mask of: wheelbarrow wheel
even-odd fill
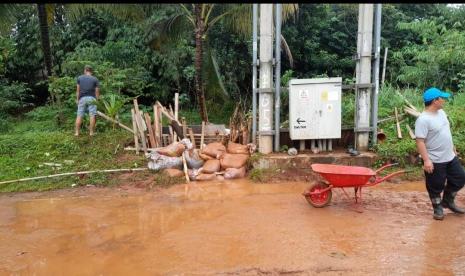
[[[325,183],[321,181],[315,183],[303,193],[308,203],[317,208],[321,208],[328,205],[330,203],[332,196],[332,192],[330,188],[326,191],[319,193],[321,191],[328,188],[329,186]],[[318,194],[311,194],[313,193],[317,193]]]

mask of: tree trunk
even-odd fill
[[[195,78],[195,86],[201,119],[206,122],[208,122],[208,118],[207,113],[205,101],[204,88],[202,77],[202,67],[203,59],[202,61],[203,47],[203,36],[205,27],[204,26],[203,18],[201,18],[201,4],[195,4],[195,15],[196,19],[195,38],[196,47],[195,52],[195,69],[196,73]]]
[[[47,72],[47,78],[52,75],[52,65],[51,52],[50,45],[49,32],[47,20],[47,12],[45,6],[45,4],[37,4],[39,22],[41,35],[42,51],[43,49],[44,60]]]

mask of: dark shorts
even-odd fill
[[[465,171],[460,162],[457,156],[455,156],[454,159],[448,162],[440,163],[433,163],[434,166],[433,173],[430,174],[425,171],[425,175],[426,187],[431,198],[432,197],[439,197],[441,192],[445,190],[452,192],[457,192],[464,186],[465,182]],[[447,179],[447,185],[445,184]]]

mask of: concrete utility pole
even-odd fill
[[[273,92],[272,88],[273,74],[272,64],[273,52],[273,40],[272,36],[273,22],[273,4],[260,4],[260,28],[259,63],[260,68],[259,73],[259,137],[259,152],[265,154],[272,153],[273,132],[272,130],[273,120]]]
[[[358,32],[357,45],[356,84],[356,98],[355,131],[355,146],[357,150],[362,151],[368,150],[368,146],[370,126],[370,97],[372,88],[371,83],[371,70],[373,23],[373,4],[360,4],[359,9]]]

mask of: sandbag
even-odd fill
[[[224,175],[224,179],[232,179],[241,178],[245,177],[246,171],[246,170],[245,166],[242,167],[238,169],[236,168],[227,168],[225,171]]]
[[[188,176],[191,182],[192,181],[196,181],[196,178],[199,174],[199,170],[195,169],[188,169]]]
[[[220,171],[220,161],[215,159],[211,160],[207,160],[204,164],[202,168],[202,172],[205,173],[209,173],[207,174],[214,173]]]
[[[199,152],[199,158],[200,156],[203,160],[207,161],[208,160],[212,160],[216,158],[210,156],[206,154],[204,154],[201,152]]]
[[[145,155],[149,158],[148,167],[149,169],[156,170],[166,169],[171,168],[182,169],[183,162],[181,157],[171,157],[160,154],[156,152],[152,152]]]
[[[222,143],[218,142],[214,142],[207,145],[207,146],[202,149],[202,153],[205,154],[206,154],[214,158],[219,159],[219,157],[222,153],[226,152],[226,148]]]
[[[204,161],[199,155],[199,151],[198,149],[194,149],[192,150],[186,151],[185,154],[186,161],[188,168],[198,169],[204,165]]]
[[[182,170],[178,169],[167,168],[169,169],[165,169],[164,172],[166,174],[170,177],[180,177],[184,176],[184,172]]]
[[[163,155],[173,157],[180,157],[185,149],[185,145],[183,143],[177,142],[175,142],[165,147],[155,149],[155,153],[156,152]]]
[[[217,178],[216,174],[212,174],[203,173],[199,174],[196,178],[196,181],[203,181],[216,180]]]
[[[223,175],[216,175],[216,180],[220,181],[224,181],[224,179],[225,179]]]
[[[233,154],[249,154],[249,147],[246,145],[238,144],[240,143],[229,142],[227,148],[227,152]]]
[[[245,154],[233,154],[225,153],[220,160],[221,168],[223,169],[232,168],[236,168],[238,169],[244,166],[245,166],[246,163],[249,157],[249,155]]]

